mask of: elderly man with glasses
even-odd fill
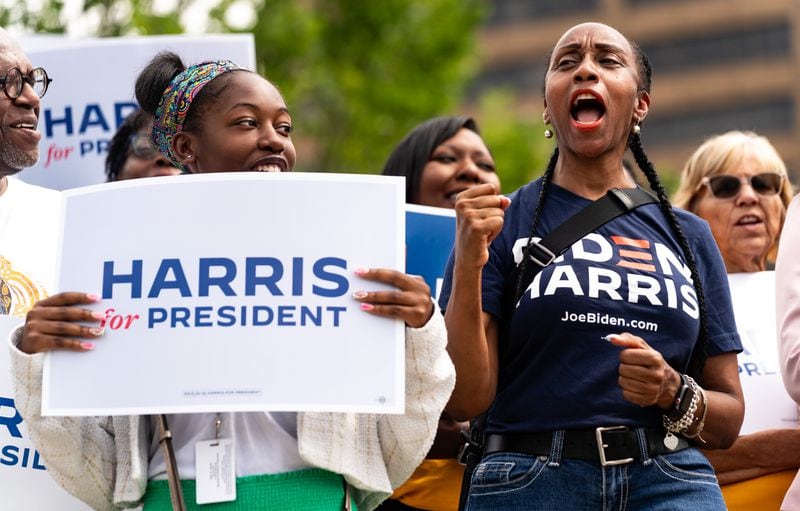
[[[51,82],[44,69],[34,67],[20,47],[4,29],[0,28],[0,153],[0,315],[24,318],[35,302],[48,296],[55,283],[55,258],[60,210],[60,197],[57,191],[31,185],[17,179],[14,175],[38,162],[41,134],[38,130],[40,114],[40,100]],[[89,509],[61,488],[48,476],[37,453],[30,456],[34,461],[21,461],[19,465],[9,464],[0,480],[0,491],[3,495],[1,509],[56,509],[70,511]],[[12,394],[11,385],[0,380],[0,416],[0,441],[13,452],[17,448],[20,455],[34,452],[24,423],[9,398]],[[7,339],[7,330],[16,324],[5,316],[0,326],[0,339]],[[8,357],[8,348],[0,356]]]
[[[59,201],[57,192],[28,184],[10,177],[37,162],[39,155],[39,143],[42,136],[37,127],[40,115],[40,99],[46,92],[51,80],[44,69],[34,67],[21,48],[4,29],[0,29],[0,86],[3,92],[0,96],[0,314],[23,317],[36,301],[47,296],[47,289],[54,284],[54,258]]]

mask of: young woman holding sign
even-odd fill
[[[195,446],[223,436],[235,440],[237,501],[208,505],[202,509],[313,509],[318,510],[373,509],[412,473],[432,444],[439,416],[453,386],[453,369],[445,350],[446,338],[440,313],[432,303],[428,286],[421,280],[389,269],[356,270],[361,279],[393,285],[396,290],[353,293],[366,312],[406,322],[406,412],[403,416],[338,413],[243,413],[174,415],[169,417],[178,470],[189,510],[195,508],[195,474]],[[13,339],[19,347],[12,354],[17,391],[17,404],[52,475],[62,486],[97,509],[113,509],[142,506],[146,511],[171,508],[166,480],[168,466],[160,450],[154,419],[147,416],[72,418],[40,417],[42,352],[58,349],[88,352],[102,333],[99,314],[81,307],[99,300],[96,295],[65,292],[38,303],[28,316],[24,330]],[[175,54],[165,53],[154,58],[137,79],[137,97],[144,110],[154,114],[153,142],[183,172],[212,172],[233,170],[291,171],[296,157],[291,138],[291,117],[279,92],[269,81],[228,61],[208,62],[186,68]]]

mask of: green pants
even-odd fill
[[[237,478],[237,497],[235,501],[198,505],[196,501],[196,480],[185,480],[181,481],[187,511],[234,511],[271,510],[294,511],[341,511],[344,507],[345,489],[343,476],[320,469],[309,469],[299,471],[277,474],[260,475]],[[148,482],[144,500],[144,511],[172,511],[168,482],[164,480],[152,480]],[[352,509],[357,509],[353,502]]]

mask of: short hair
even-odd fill
[[[747,154],[751,154],[757,158],[763,169],[776,172],[784,176],[785,180],[780,197],[785,212],[793,196],[793,190],[788,178],[786,166],[780,155],[767,138],[751,131],[732,130],[709,138],[689,157],[682,171],[680,184],[673,200],[674,205],[696,213],[696,203],[703,178],[719,173],[740,161]]]
[[[474,119],[464,116],[443,116],[430,119],[418,125],[409,132],[396,146],[385,163],[382,175],[406,176],[406,202],[411,203],[417,203],[420,193],[421,177],[424,169],[435,149],[445,141],[453,137],[462,129],[468,129],[480,135],[479,129]]]
[[[105,160],[105,171],[107,178],[107,182],[117,181],[122,170],[129,156],[130,144],[131,137],[144,129],[152,123],[152,115],[141,109],[137,109],[127,116],[112,138],[109,144],[108,153]]]

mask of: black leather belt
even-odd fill
[[[629,463],[641,457],[641,451],[635,429],[623,426],[599,427],[593,430],[565,430],[561,457],[600,462],[603,466]],[[553,432],[543,432],[539,433],[511,434],[487,434],[484,454],[499,452],[508,452],[534,455],[549,456],[552,446]],[[649,455],[654,456],[676,452],[689,447],[688,441],[684,437],[676,436],[677,444],[671,449],[664,444],[666,433],[662,428],[644,428]]]

